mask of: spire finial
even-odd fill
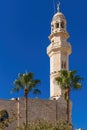
[[[60,2],[59,0],[57,7],[57,11],[60,12]]]

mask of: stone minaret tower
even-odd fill
[[[57,12],[53,17],[51,24],[51,33],[49,37],[49,39],[51,42],[49,46],[47,48],[47,53],[50,59],[50,98],[53,99],[57,99],[61,96],[62,92],[60,86],[56,84],[55,77],[59,76],[58,75],[58,72],[63,69],[67,69],[68,71],[69,67],[69,56],[71,53],[71,46],[69,42],[67,42],[67,40],[69,37],[69,35],[66,29],[66,19],[62,12],[61,14],[60,8],[60,4],[59,2]]]

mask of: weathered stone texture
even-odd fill
[[[66,121],[66,102],[63,97],[62,97],[57,100],[49,100],[33,99],[28,99],[28,120],[30,121],[34,121],[39,119],[41,120],[45,120],[53,122],[60,121],[58,120]],[[19,101],[18,100],[0,100],[0,110],[6,110],[8,112],[9,116],[9,118],[10,118],[14,117],[14,121],[11,123],[9,127],[4,130],[15,130],[15,126],[18,126],[18,102],[19,102],[19,122],[20,126],[24,121],[25,123],[25,100],[24,98],[20,98]]]

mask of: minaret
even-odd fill
[[[62,12],[60,10],[60,4],[59,2],[57,12],[58,13],[54,14],[51,24],[51,33],[49,37],[49,39],[51,42],[49,46],[47,48],[47,53],[50,59],[50,98],[53,99],[57,99],[61,96],[62,92],[60,86],[56,83],[55,79],[58,75],[59,71],[63,69],[67,69],[68,71],[69,67],[69,56],[71,53],[71,46],[69,42],[67,42],[67,40],[69,37],[69,35],[66,29],[66,19]]]

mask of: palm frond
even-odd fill
[[[19,87],[18,86],[14,87],[11,91],[11,93],[15,92],[19,92]]]
[[[31,72],[27,72],[23,74],[19,73],[18,76],[18,77],[14,82],[15,87],[11,90],[14,91],[20,91],[18,90],[27,88],[29,93],[30,91],[34,90],[37,86],[39,83],[40,85],[40,80],[36,79],[34,79],[34,74]],[[37,90],[37,89],[36,88],[36,90]]]
[[[23,74],[19,73],[18,76],[21,80],[22,76],[23,78]]]
[[[70,71],[65,70],[61,70],[60,72],[59,70],[59,76],[56,78],[55,79],[62,89],[66,89],[68,86],[71,90],[71,88],[74,89],[78,89],[82,87],[81,81],[84,79],[78,75],[76,75],[77,73],[78,72],[74,70]]]
[[[79,82],[83,80],[83,78],[78,75],[76,75],[74,79],[74,82]]]
[[[62,82],[62,78],[60,77],[56,77],[58,78],[55,78],[58,84],[60,84]]]
[[[36,80],[38,79],[34,80],[33,80],[31,85],[33,86],[31,87],[36,87],[36,85],[39,85],[41,83],[40,80]]]
[[[76,90],[77,89],[81,89],[82,88],[82,84],[78,82],[79,83],[74,84],[73,87],[74,85],[73,89]]]
[[[20,79],[17,79],[12,83],[16,86],[21,86],[22,84],[21,80]]]
[[[61,70],[60,72],[59,70],[59,75],[63,77],[67,77],[68,75],[67,70]]]
[[[30,80],[34,79],[34,73],[30,72],[28,73],[27,71],[26,75],[29,77],[29,81]]]

